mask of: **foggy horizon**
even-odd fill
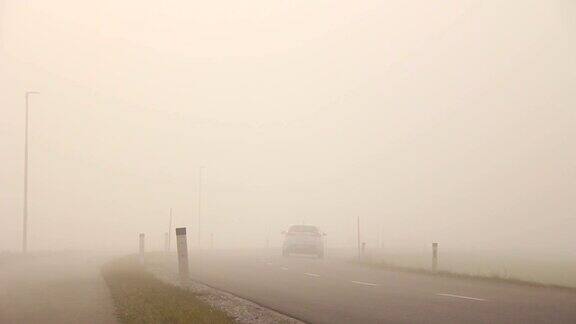
[[[29,247],[30,251],[72,249],[136,251],[138,233],[146,233],[153,248],[162,249],[172,207],[176,226],[187,226],[193,248],[197,242],[200,167],[206,168],[202,182],[202,245],[208,246],[213,232],[215,248],[264,247],[268,236],[272,246],[281,246],[281,232],[292,224],[317,224],[335,247],[355,247],[354,221],[360,216],[362,239],[370,248],[380,244],[388,251],[429,249],[433,241],[450,250],[527,254],[536,257],[576,257],[576,148],[576,4],[571,1],[420,1],[314,2],[294,1],[214,2],[157,1],[0,1],[0,197],[0,251],[21,251],[22,229],[25,92],[39,91],[30,98],[29,158]]]

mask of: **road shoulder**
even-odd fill
[[[155,256],[154,260],[147,263],[147,270],[159,279],[172,285],[183,287],[197,295],[200,299],[216,309],[220,310],[226,313],[238,323],[255,324],[268,324],[275,323],[300,324],[304,322],[260,305],[245,299],[221,290],[216,289],[199,282],[190,279],[186,284],[181,284],[177,272],[176,264],[167,257]]]

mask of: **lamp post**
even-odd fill
[[[25,103],[26,107],[25,116],[25,138],[24,149],[25,153],[24,160],[24,184],[23,219],[23,236],[22,247],[23,253],[27,253],[27,240],[28,232],[27,234],[28,224],[28,141],[29,119],[29,96],[35,94],[39,92],[29,91],[25,93]]]

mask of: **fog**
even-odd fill
[[[139,232],[146,233],[152,248],[162,249],[171,207],[176,226],[188,226],[192,248],[198,245],[198,222],[201,213],[201,245],[223,248],[264,246],[268,238],[273,246],[281,246],[281,231],[291,224],[315,224],[325,231],[331,246],[354,246],[356,217],[360,217],[362,241],[391,249],[428,247],[432,241],[453,249],[576,256],[576,203],[576,4],[572,1],[323,1],[145,1],[0,0],[0,251],[20,251],[22,235],[25,91],[39,91],[30,97],[29,162],[29,250],[91,249],[136,251]]]

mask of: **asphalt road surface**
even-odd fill
[[[576,323],[576,293],[563,290],[459,279],[445,278],[368,268],[353,264],[345,260],[331,259],[322,260],[306,257],[283,258],[279,256],[265,257],[257,253],[237,252],[204,252],[202,256],[192,255],[191,264],[191,276],[205,283],[310,323]]]
[[[116,323],[113,303],[106,285],[100,275],[100,267],[109,257],[95,254],[71,252],[32,254],[20,257],[0,259],[0,324],[21,323]]]

